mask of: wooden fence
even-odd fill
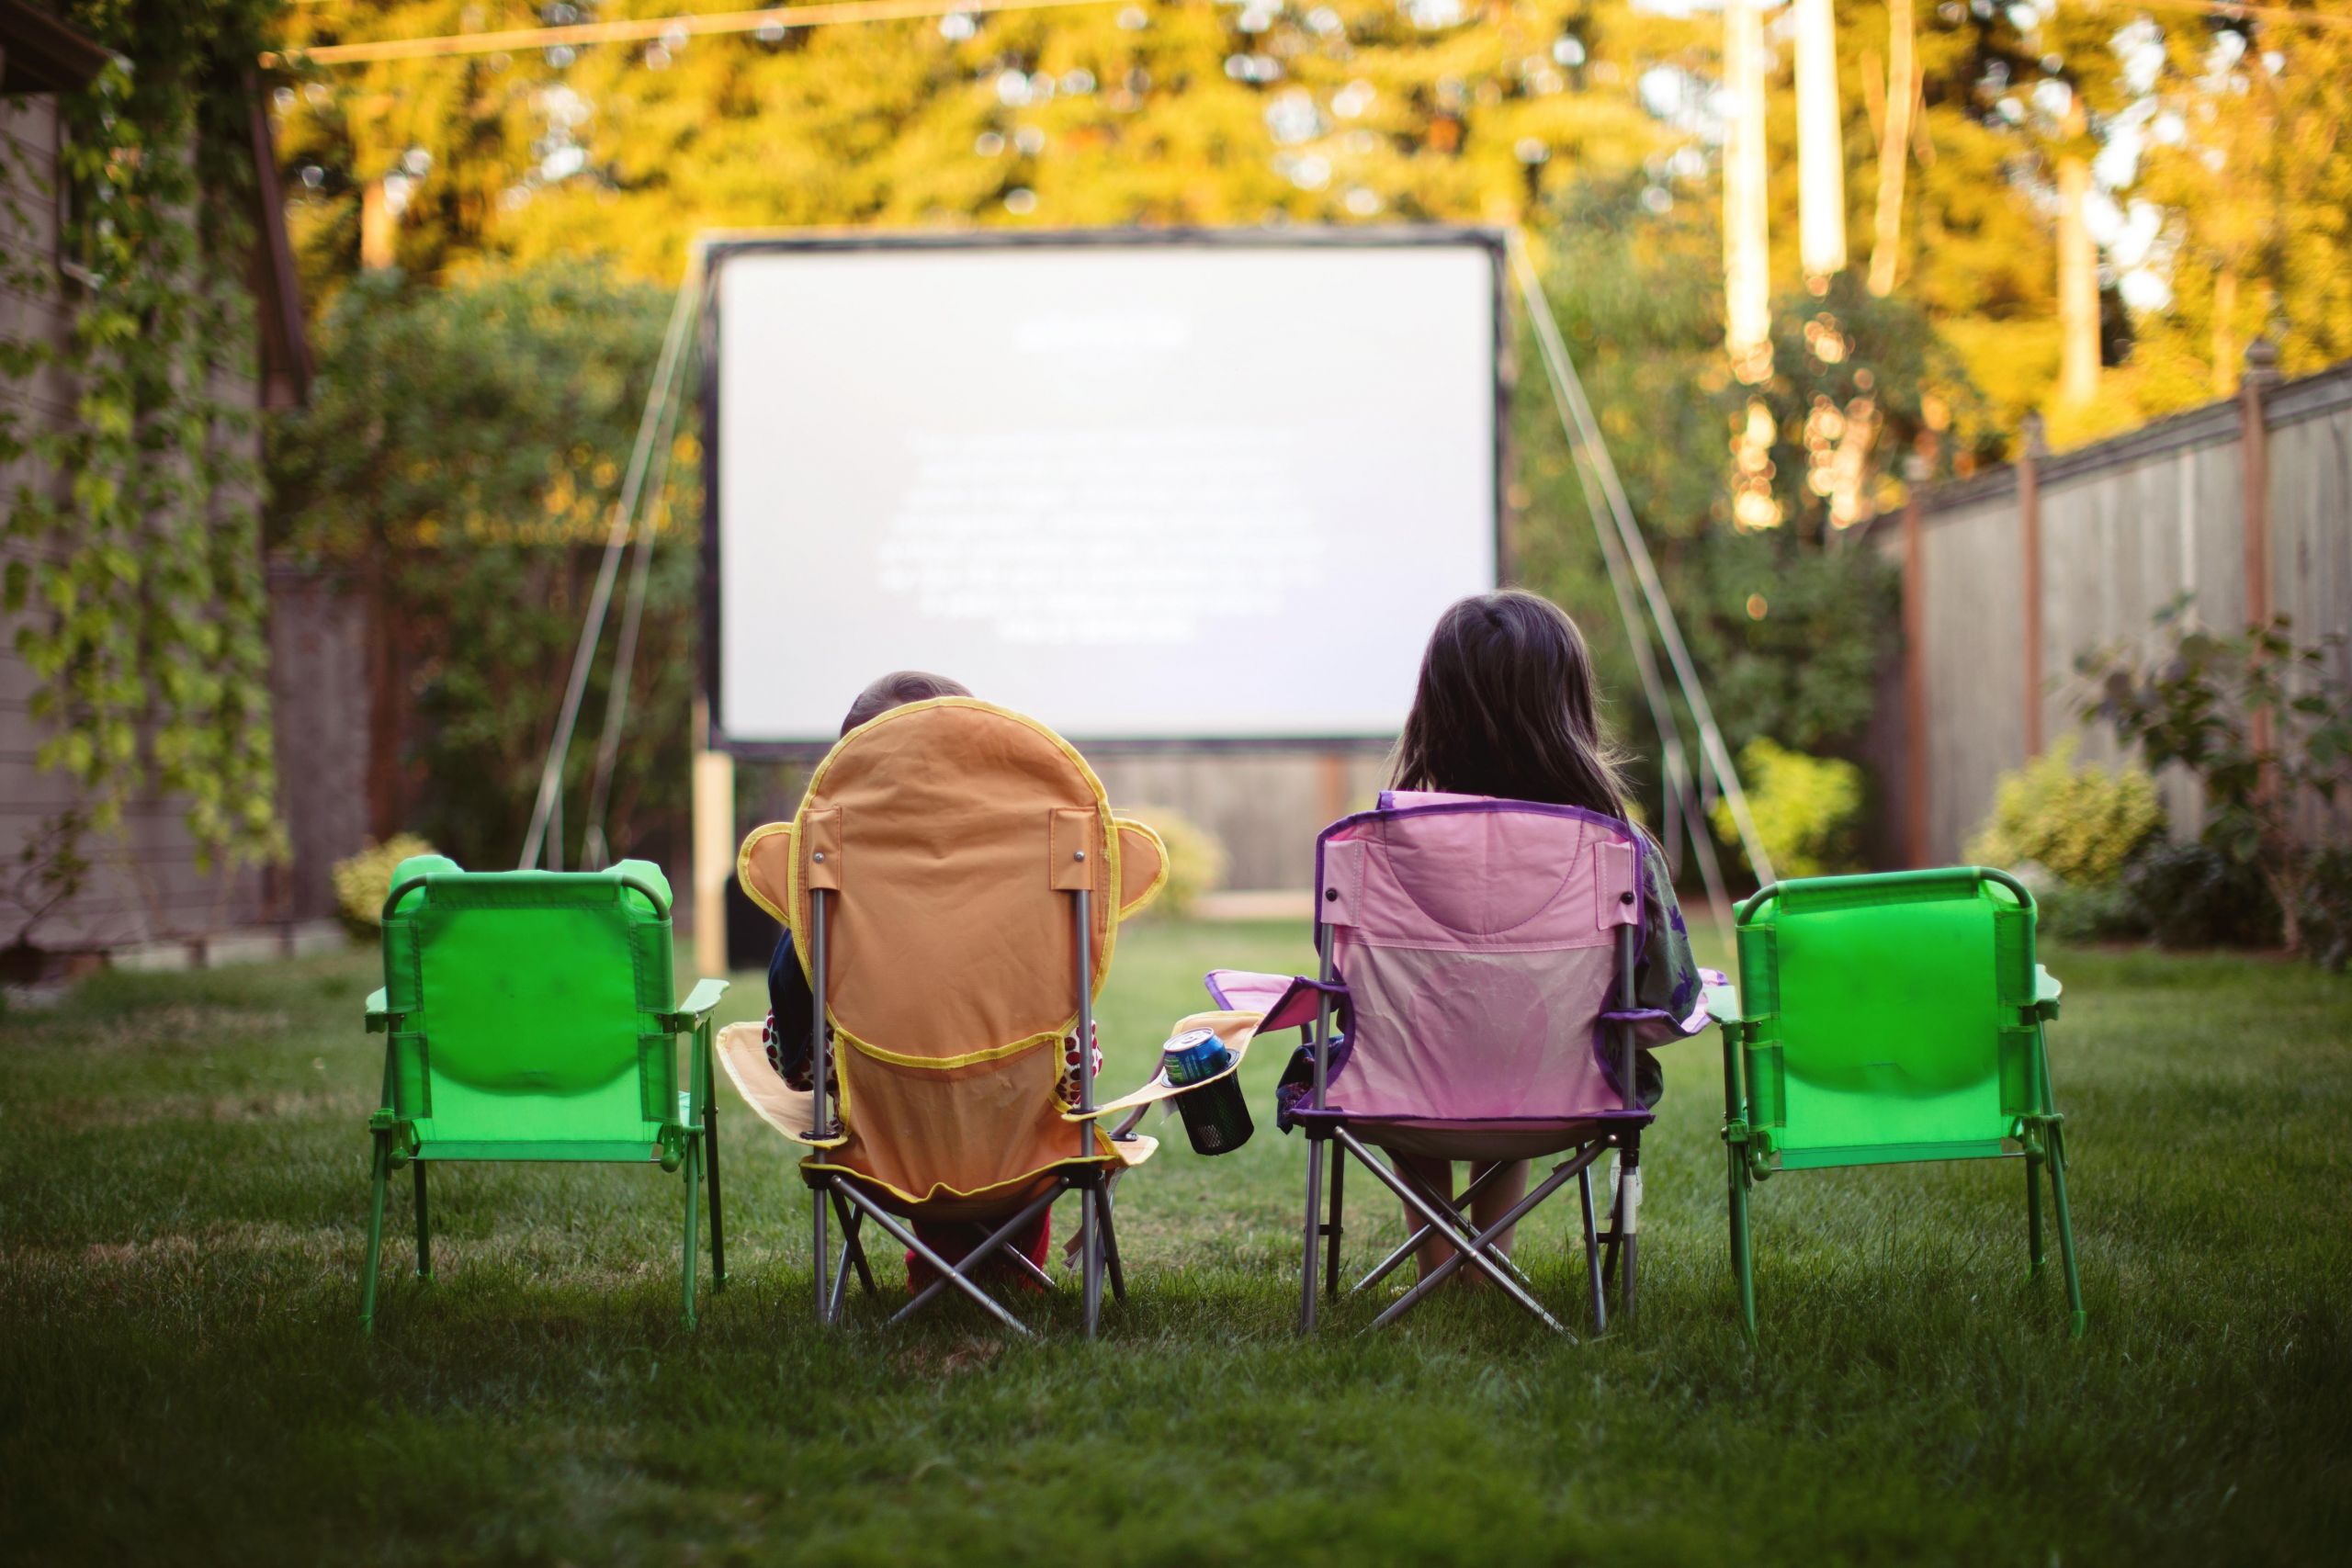
[[[1882,520],[1871,542],[1904,565],[1905,650],[1899,700],[1886,717],[1900,744],[1877,749],[1892,766],[1885,791],[1901,857],[1915,864],[1953,863],[1988,813],[1998,777],[2079,727],[2086,758],[2112,761],[2119,753],[2111,734],[2079,718],[2085,691],[2073,668],[2080,652],[2148,637],[2156,611],[2186,592],[2205,625],[2234,630],[2279,612],[2291,617],[2297,641],[2352,632],[2352,362],[2287,383],[2252,358],[2243,394],[2058,457],[2041,454],[2031,434],[2020,462],[1939,490],[1917,491],[1904,513]],[[2203,801],[2194,780],[2174,773],[2159,782],[2177,834],[2195,831]],[[2310,811],[2314,835],[2352,832],[2345,814]],[[2330,658],[2336,676],[2352,679],[2352,652],[2339,645]]]

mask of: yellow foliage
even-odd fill
[[[2004,774],[1997,784],[1992,814],[1964,852],[1973,863],[2007,868],[2029,862],[2040,864],[2064,882],[2083,888],[2113,885],[2132,854],[2164,829],[2164,813],[2149,773],[2132,765],[2114,770],[2076,761],[2077,738],[2069,735],[2019,770]]]
[[[379,928],[381,923],[382,906],[390,894],[392,875],[399,863],[410,858],[435,852],[432,845],[417,835],[403,833],[368,847],[333,865],[331,876],[340,908],[348,920],[363,928]]]
[[[1854,837],[1863,804],[1860,770],[1849,761],[1805,755],[1760,737],[1743,746],[1738,761],[1751,819],[1778,875],[1784,877],[1814,876],[1854,870]],[[1718,799],[1710,815],[1718,835],[1728,846],[1739,843],[1728,800]]]
[[[1150,908],[1178,918],[1192,913],[1202,897],[1220,887],[1227,869],[1227,853],[1216,834],[1179,812],[1159,807],[1122,808],[1122,814],[1148,824],[1159,834],[1166,849],[1169,865],[1168,881]]]

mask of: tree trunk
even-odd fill
[[[368,181],[362,188],[360,239],[360,261],[363,271],[372,272],[389,270],[396,265],[397,220],[390,209],[382,178]]]
[[[2059,312],[2063,337],[2061,396],[2067,403],[2086,404],[2098,396],[2100,367],[2098,299],[2095,247],[2088,232],[2085,210],[2092,176],[2087,160],[2071,155],[2061,162],[2059,175],[2062,206],[2059,222]]]
[[[1889,55],[1885,109],[1880,142],[1876,213],[1868,285],[1873,294],[1883,297],[1892,293],[1896,282],[1909,142],[1920,84],[1914,55],[1912,0],[1889,0]]]
[[[2211,386],[2216,399],[2231,396],[2237,390],[2241,355],[2233,333],[2238,295],[2238,276],[2234,265],[2223,265],[2216,277],[2212,305],[2211,333],[2212,366],[2211,375]]]
[[[1769,241],[1766,176],[1762,20],[1759,0],[1725,0],[1725,78],[1735,102],[1724,168],[1724,231],[1726,301],[1726,344],[1735,375],[1743,382],[1759,382],[1770,375]]]
[[[2095,247],[2088,231],[2086,209],[2093,178],[2089,162],[2078,150],[2062,155],[2058,169],[2061,205],[2058,224],[2058,304],[2062,338],[2061,399],[2068,404],[2086,405],[2098,396],[2100,367],[2100,321]],[[2066,127],[2070,141],[2079,142],[2086,130],[2085,117],[2078,97],[2068,112]]]
[[[1795,53],[1800,188],[1800,247],[1803,270],[1809,285],[1820,292],[1827,278],[1845,269],[1848,261],[1841,107],[1837,76],[1835,28],[1831,0],[1797,0],[1795,10],[1796,45]]]

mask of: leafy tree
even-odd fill
[[[307,269],[328,288],[356,270],[366,188],[390,175],[403,203],[396,259],[413,274],[436,275],[471,259],[606,255],[628,274],[673,280],[696,230],[769,225],[1102,224],[1514,219],[1534,195],[1582,174],[1634,167],[1670,140],[1633,91],[1642,61],[1663,51],[1697,59],[1712,49],[1713,19],[1653,16],[1624,0],[1538,0],[1509,8],[1446,0],[1334,0],[1310,6],[1254,0],[1231,7],[1141,0],[1130,5],[802,29],[325,69],[277,94]],[[662,13],[659,0],[529,8],[470,0],[321,0],[288,12],[288,47]]]
[[[1713,209],[1690,203],[1656,215],[1634,186],[1566,193],[1554,221],[1548,292],[1633,505],[1734,749],[1764,736],[1809,752],[1852,752],[1873,708],[1877,671],[1891,649],[1894,575],[1876,551],[1849,547],[1825,496],[1810,488],[1820,404],[1849,412],[1865,395],[1875,406],[1876,434],[1856,453],[1856,493],[1873,505],[1894,494],[1891,470],[1935,418],[1952,423],[1952,408],[1973,409],[1962,371],[1946,362],[1918,311],[1841,282],[1825,300],[1803,294],[1781,302],[1773,381],[1754,389],[1734,386],[1722,361],[1720,277],[1703,260],[1721,254]],[[1618,727],[1648,770],[1660,753],[1579,479],[1540,378],[1527,375],[1520,385],[1513,425],[1522,489],[1514,498],[1518,566],[1523,581],[1555,597],[1591,632]],[[1770,435],[1770,490],[1780,525],[1752,530],[1736,525],[1721,457],[1758,409]],[[1954,390],[1946,400],[1927,391],[1938,378]]]
[[[2259,333],[2275,337],[2283,371],[2300,376],[2352,355],[2352,150],[2341,131],[2352,111],[2352,30],[2277,21],[2215,17],[2145,31],[2155,74],[2143,96],[2145,136],[2138,190],[2168,212],[2170,302],[2139,315],[2127,389],[2136,410],[2152,415],[2228,393],[2236,387],[2245,347]]]
[[[2160,100],[2227,118],[2233,87],[2178,65],[2153,83],[2133,62],[2146,28],[2187,62],[2219,24],[2036,1],[1915,0],[1921,101],[1894,298],[1868,297],[1850,277],[1777,302],[1776,377],[1755,389],[1730,385],[1721,347],[1719,14],[1617,0],[1342,0],[1135,4],[605,46],[318,71],[278,95],[307,267],[332,287],[356,271],[364,189],[390,176],[406,198],[393,255],[413,278],[597,254],[620,276],[672,282],[697,230],[773,225],[915,227],[1415,220],[1526,221],[1634,502],[1737,743],[1761,733],[1823,753],[1852,750],[1894,624],[1891,578],[1873,552],[1843,547],[1844,527],[1895,502],[1912,455],[1950,472],[1999,457],[2024,412],[2049,402],[2060,359],[2052,216],[2063,166],[2155,119]],[[1575,474],[1535,378],[1521,376],[1517,549],[1521,572],[1597,626],[1617,620]],[[489,0],[320,0],[288,16],[289,45],[660,13],[661,0],[525,6]],[[1887,103],[1888,7],[1852,0],[1838,7],[1849,169],[1874,169]],[[2188,401],[2170,322],[2118,315],[2106,346],[2118,391],[2061,434]],[[2167,203],[2183,310],[2193,311],[2209,190],[2150,153],[2140,169],[2103,157],[2103,191]],[[1794,138],[1785,36],[1770,35],[1774,276],[1796,279]],[[2331,175],[2316,176],[2292,269],[2321,305],[2351,276],[2323,221]],[[2312,95],[2300,119],[2318,156],[2324,98],[2307,62],[2278,77]],[[1733,438],[1761,421],[1760,468],[1742,481],[1729,473]],[[1849,180],[1849,233],[1870,232],[1871,181]],[[1636,691],[1626,650],[1603,649],[1615,691]],[[1776,525],[1743,527],[1743,481]],[[2315,329],[2296,351],[2308,357],[2335,341]]]
[[[417,803],[408,826],[464,862],[504,863],[519,848],[614,499],[649,389],[669,303],[664,291],[584,268],[540,268],[427,290],[371,277],[347,288],[317,332],[320,369],[310,408],[277,423],[271,440],[277,538],[380,596],[410,673],[418,728],[405,757]],[[629,703],[636,720],[614,780],[609,833],[616,848],[660,852],[684,805],[696,552],[682,529],[666,527],[658,540]],[[679,512],[696,517],[695,441],[680,436],[669,468]],[[583,799],[594,748],[582,743],[567,758],[568,798]],[[583,711],[601,714],[611,671],[600,660]]]

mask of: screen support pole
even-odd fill
[[[692,888],[696,975],[718,977],[727,974],[726,912],[725,889],[734,863],[734,773],[732,755],[724,751],[698,749],[694,755],[691,800]],[[694,705],[692,725],[698,747],[707,744],[707,699],[697,697]]]

